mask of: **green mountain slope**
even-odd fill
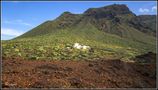
[[[138,18],[135,22],[132,20],[143,16],[137,16],[129,10],[126,5],[118,5],[114,4],[109,6],[98,8],[93,8],[89,9],[82,14],[73,14],[69,12],[65,12],[60,16],[56,19],[52,21],[47,21],[38,26],[22,35],[12,40],[2,42],[3,46],[3,51],[4,49],[3,55],[7,57],[13,56],[23,57],[29,59],[69,59],[73,60],[80,59],[88,59],[105,58],[109,57],[116,58],[128,59],[137,55],[142,54],[148,52],[155,52],[156,46],[155,36],[152,34],[156,33],[156,29],[152,28],[147,28],[150,26],[148,23],[155,25],[151,23],[157,23],[153,20],[148,20],[151,18],[147,18],[142,22]],[[73,48],[74,43],[78,43],[82,45],[87,45],[91,47],[91,49],[86,51],[82,50],[78,50]],[[141,24],[146,23],[146,27]],[[135,26],[140,24],[140,26]],[[8,56],[8,52],[10,55]]]
[[[156,36],[156,15],[140,15],[136,17],[131,20],[130,23],[133,27],[144,33],[146,33],[150,35]]]

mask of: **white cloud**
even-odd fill
[[[23,20],[18,19],[18,20],[11,21],[5,20],[4,23],[7,24],[16,24],[28,26],[32,26],[32,25],[28,23],[23,21]]]
[[[21,35],[25,32],[17,30],[8,28],[1,28],[1,34],[3,35],[16,36],[17,36]]]
[[[141,8],[140,7],[139,12],[144,13],[146,13],[150,11],[149,9],[145,8]]]
[[[152,9],[152,11],[157,11],[157,6],[153,6]]]
[[[154,12],[157,11],[157,6],[154,6],[150,8],[139,8],[139,12],[144,13]]]

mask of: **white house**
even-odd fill
[[[73,47],[77,49],[84,49],[82,50],[90,49],[90,47],[85,45],[81,45],[78,43],[74,43]]]

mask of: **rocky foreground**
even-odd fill
[[[108,60],[86,61],[50,61],[46,60],[40,61],[33,60],[35,61],[10,58],[11,59],[3,59],[2,64],[2,83],[3,88],[119,88],[124,88],[126,87],[137,88],[141,87],[146,88],[152,88],[156,87],[156,64],[152,62],[145,63],[133,62],[124,62],[120,60]],[[149,53],[145,55],[146,60],[148,55],[148,60],[156,60],[156,55],[152,53]],[[139,59],[144,59],[141,57],[137,57],[137,61]]]

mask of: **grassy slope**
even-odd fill
[[[77,22],[82,16],[83,15],[73,14],[69,14],[68,12],[68,15],[66,11],[65,13],[64,13],[56,19],[52,21],[47,21],[34,28],[26,33],[25,33],[22,35],[16,38],[22,38],[31,37],[43,35],[51,33],[54,33],[61,29],[64,29],[62,28],[73,26],[73,24]]]
[[[3,50],[3,56],[6,57],[14,56],[15,57],[22,57],[28,59],[79,59],[85,59],[110,57],[111,56],[114,58],[128,58],[133,57],[136,55],[144,53],[151,51],[155,52],[155,38],[150,36],[147,36],[141,32],[138,31],[130,28],[125,25],[121,25],[116,28],[122,28],[122,30],[126,30],[127,31],[122,31],[123,35],[128,38],[122,38],[116,35],[106,33],[97,29],[93,25],[89,23],[84,21],[85,22],[81,22],[75,26],[70,28],[66,28],[58,30],[55,31],[55,33],[51,33],[40,36],[38,36],[27,38],[21,38],[9,41],[3,42],[2,43],[4,52]],[[86,51],[82,51],[73,49],[69,50],[66,49],[67,46],[71,47],[76,42],[77,42],[84,45],[88,45],[93,48],[94,48],[94,52],[93,53]],[[16,45],[15,49],[13,46],[15,46]]]

